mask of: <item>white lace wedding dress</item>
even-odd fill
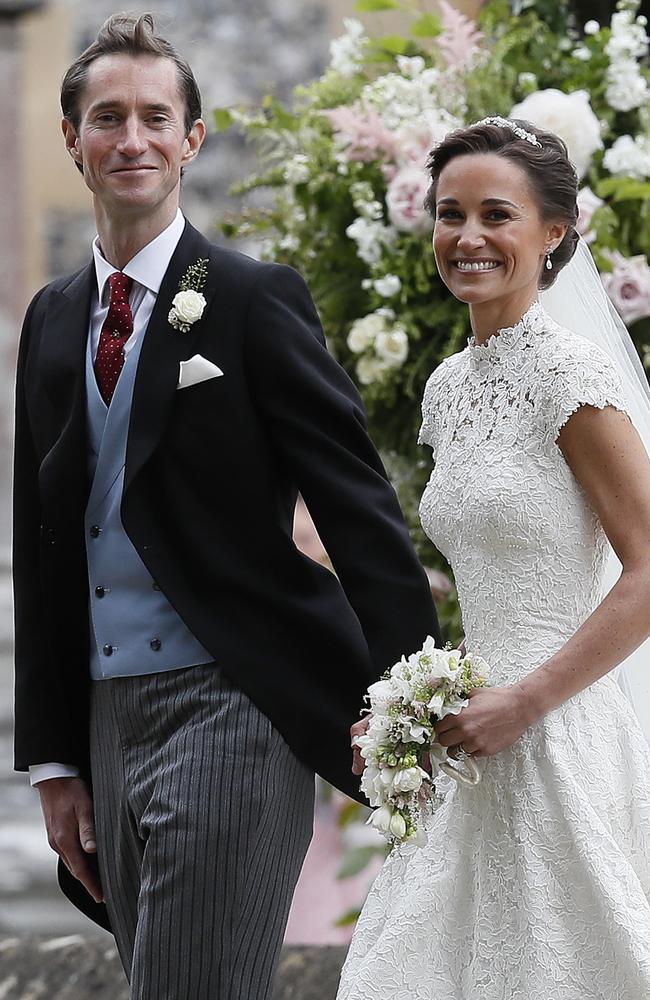
[[[628,703],[611,674],[562,705],[523,735],[511,749],[481,761],[482,781],[477,787],[454,786],[428,824],[428,845],[395,849],[378,876],[361,915],[343,972],[337,1000],[647,1000],[650,996],[650,750]],[[453,566],[469,649],[482,654],[492,667],[491,684],[510,685],[561,647],[598,604],[607,546],[603,531],[555,442],[562,426],[580,405],[625,407],[617,377],[607,357],[586,341],[555,325],[536,302],[519,324],[444,361],[430,378],[424,397],[421,440],[432,446],[436,465],[420,504],[423,527]]]

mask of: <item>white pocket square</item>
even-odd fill
[[[185,388],[209,379],[221,376],[224,374],[222,370],[212,362],[198,354],[185,361],[181,361],[177,389]]]

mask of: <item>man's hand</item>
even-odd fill
[[[87,855],[96,853],[96,841],[92,800],[85,782],[79,778],[54,778],[37,783],[50,847],[58,854],[73,876],[82,883],[96,902],[103,902],[104,898],[100,882],[88,862]]]
[[[356,738],[365,734],[368,728],[371,718],[367,716],[352,725],[350,729],[352,752],[353,756],[352,771],[355,775],[361,776],[365,768],[365,762],[356,743]]]

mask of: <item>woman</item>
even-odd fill
[[[362,913],[341,980],[338,1000],[638,1000],[650,996],[650,750],[631,708],[611,673],[650,633],[650,460],[627,414],[628,404],[615,366],[606,353],[551,320],[538,301],[539,290],[549,286],[574,254],[577,182],[562,141],[523,122],[489,119],[448,136],[431,154],[428,207],[435,217],[434,251],[440,276],[454,296],[469,305],[473,336],[467,349],[445,360],[431,376],[424,395],[421,440],[433,448],[435,467],[421,502],[422,525],[453,566],[469,648],[491,664],[491,688],[475,691],[466,710],[437,726],[438,739],[451,753],[481,758],[482,782],[477,786],[455,785],[428,824],[427,846],[395,848],[378,877]],[[609,541],[624,566],[618,583],[600,600]]]

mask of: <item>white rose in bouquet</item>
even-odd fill
[[[419,767],[412,767],[399,770],[393,779],[393,787],[396,792],[410,792],[419,790],[423,782],[428,776],[426,771]]]
[[[570,94],[551,88],[531,94],[522,102],[514,106],[510,113],[510,118],[519,118],[559,135],[567,145],[569,156],[580,179],[584,176],[589,168],[593,155],[602,145],[600,124],[590,105],[589,94],[585,91],[575,91]]]

